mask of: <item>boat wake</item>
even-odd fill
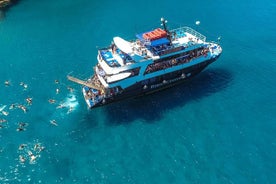
[[[67,109],[67,114],[68,114],[74,111],[74,109],[75,111],[79,103],[80,102],[78,102],[76,97],[75,94],[70,94],[72,93],[68,94],[66,98],[55,108],[60,109]]]
[[[79,104],[75,95],[76,94],[69,93],[65,98],[56,108],[56,110],[53,114],[49,120],[50,124],[55,126],[59,126],[60,122],[64,122],[64,121],[70,113],[71,113],[76,110]]]
[[[70,112],[74,110],[75,110],[78,105],[79,104],[75,95],[73,94],[69,94],[66,98],[64,103],[62,104],[70,110],[67,111],[71,111]]]

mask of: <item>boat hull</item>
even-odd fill
[[[115,102],[131,98],[142,96],[149,94],[168,88],[179,84],[198,74],[210,64],[216,60],[217,60],[219,56],[212,58],[203,62],[183,69],[169,73],[153,78],[141,81],[129,87],[124,89],[121,93],[119,93],[116,95],[108,98],[104,98],[104,100],[92,106],[90,105],[89,101],[86,100],[87,103],[89,108],[94,108]]]

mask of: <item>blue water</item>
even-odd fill
[[[0,183],[220,183],[276,183],[276,75],[276,25],[276,2],[271,0],[254,1],[244,0],[207,1],[155,0],[151,1],[141,0],[136,2],[119,0],[115,1],[107,0],[99,2],[87,0],[69,0],[65,1],[43,0],[37,1],[23,0],[8,11],[5,19],[0,22],[0,106],[8,115],[1,114],[0,119],[7,119],[0,130]],[[66,76],[70,74],[83,78],[89,77],[96,62],[97,46],[107,46],[115,35],[130,39],[137,33],[159,26],[162,15],[168,20],[168,27],[173,28],[182,25],[192,26],[207,36],[208,40],[216,40],[220,35],[223,55],[198,76],[179,86],[148,96],[118,103],[88,111],[82,96],[80,87],[66,80]],[[29,110],[25,113],[20,109],[9,109],[13,103],[25,105]],[[24,131],[16,131],[19,122],[28,123]],[[32,105],[27,105],[25,100],[28,96],[34,99]],[[55,108],[62,102],[66,107],[61,109]],[[30,161],[30,151],[37,159]],[[11,86],[3,85],[6,80],[10,80]],[[54,104],[49,104],[48,99],[56,99]],[[23,150],[18,149],[20,144],[25,144]],[[199,26],[194,25],[197,20],[202,21]],[[25,90],[20,81],[28,85]],[[49,122],[56,119],[57,126]],[[25,158],[25,163],[19,160],[20,156]],[[74,88],[73,92],[68,91],[68,86]],[[61,91],[56,95],[56,88]],[[36,149],[35,144],[43,150]]]

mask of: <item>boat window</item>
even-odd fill
[[[123,72],[129,72],[132,74],[128,77],[131,77],[139,75],[140,69],[142,67],[138,67],[133,69],[131,69]]]
[[[147,74],[162,70],[175,66],[190,62],[192,60],[201,56],[207,56],[208,50],[210,49],[202,47],[201,47],[194,50],[175,55],[157,60],[153,63],[148,65],[144,74],[144,75]]]

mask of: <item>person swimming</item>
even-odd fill
[[[20,144],[18,148],[18,150],[22,150],[26,147],[28,146],[25,144]]]
[[[0,123],[4,123],[8,121],[5,119],[0,119]]]
[[[74,92],[74,88],[73,88],[69,86],[67,88],[72,94]]]
[[[27,126],[28,126],[28,123],[20,122],[18,124],[18,128],[15,130],[20,131],[25,131]]]
[[[9,108],[11,110],[15,108],[17,106],[15,104],[11,104]]]
[[[42,147],[40,143],[38,143],[34,145],[34,151],[37,151],[39,153],[45,149],[45,148],[43,145]]]
[[[25,91],[28,87],[28,85],[23,82],[20,82],[20,86],[24,86],[23,87]]]
[[[57,101],[53,99],[49,99],[48,102],[51,104],[53,104]]]
[[[19,156],[19,160],[22,164],[23,163],[27,160],[26,159],[24,156],[20,155]]]
[[[50,120],[50,123],[55,126],[58,126],[57,122],[55,121],[57,120]]]
[[[1,111],[3,115],[8,116],[10,114],[6,111]]]
[[[70,106],[67,112],[67,114],[71,113],[74,109],[74,107],[72,106]]]
[[[24,127],[20,127],[20,126],[15,130],[19,132],[21,131],[25,131],[25,128]]]
[[[29,149],[28,153],[29,159],[30,157],[30,162],[31,164],[35,162],[35,161],[38,156],[35,156]]]
[[[23,105],[20,104],[16,107],[20,108],[25,114],[27,112],[27,108]]]
[[[60,104],[55,108],[57,109],[61,109],[67,107],[63,104],[64,103]]]
[[[26,98],[26,100],[28,104],[28,105],[32,105],[32,99],[33,98],[30,97]]]
[[[11,81],[7,80],[4,82],[5,86],[10,86],[10,82]]]

